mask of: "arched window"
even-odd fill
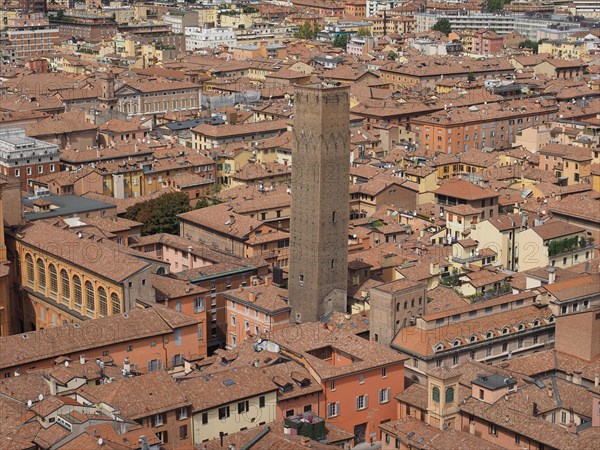
[[[47,284],[46,274],[46,270],[44,262],[41,258],[38,258],[37,260],[38,280],[38,284],[40,289],[45,289]]]
[[[486,335],[487,340],[488,339],[491,339],[493,336],[493,332],[489,331]]]
[[[121,312],[121,303],[119,297],[114,293],[111,294],[112,312],[114,314],[120,314]]]
[[[86,306],[87,312],[92,313],[95,311],[95,298],[94,289],[92,284],[89,280],[85,282],[86,296]]]
[[[439,403],[440,401],[440,389],[437,387],[433,387],[432,392],[432,399],[434,402]]]
[[[99,308],[99,312],[100,316],[107,316],[108,314],[108,308],[107,295],[105,290],[103,287],[99,287],[98,292]]]
[[[58,293],[58,279],[57,272],[56,268],[54,264],[50,264],[49,266],[50,286],[50,291],[55,297]]]
[[[454,388],[450,387],[446,389],[445,394],[445,403],[453,403],[454,401]]]
[[[61,273],[61,292],[63,300],[68,301],[70,300],[70,282],[68,274],[66,270],[62,268]]]
[[[26,259],[27,277],[27,281],[30,286],[33,286],[34,284],[35,277],[34,272],[34,263],[31,254],[26,254]]]
[[[80,278],[76,275],[73,277],[74,297],[74,304],[79,307],[81,307],[82,303],[82,287]]]
[[[166,273],[166,269],[163,267],[159,267],[157,270],[156,274],[161,275],[167,274]]]

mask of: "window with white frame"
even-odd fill
[[[356,397],[356,410],[362,410],[367,408],[368,406],[368,396],[369,395],[365,394]]]
[[[390,392],[391,392],[390,388],[384,388],[386,389],[381,389],[379,392],[379,403],[381,404],[386,403],[390,401]]]
[[[163,415],[162,413],[158,413],[160,414],[155,414],[153,418],[153,426],[156,427],[161,426],[164,424]]]
[[[335,402],[333,403],[329,403],[327,406],[327,417],[330,418],[334,417],[339,416],[340,412],[340,404],[339,402]]]
[[[204,297],[198,297],[194,298],[194,313],[199,313],[204,311],[205,310],[205,306]]]

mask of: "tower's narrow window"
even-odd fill
[[[335,223],[336,221],[336,214],[335,210],[332,214],[332,223]]]
[[[331,263],[331,270],[335,269],[334,268],[334,261],[332,258]]]
[[[301,274],[299,276],[299,281],[300,285],[303,285],[304,281],[304,276],[305,275]]]

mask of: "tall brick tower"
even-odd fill
[[[349,198],[349,161],[350,143],[349,120],[349,87],[327,87],[320,85],[298,86],[295,96],[295,116],[293,130],[292,169],[292,192],[290,238],[290,268],[288,284],[290,303],[292,307],[292,321],[299,322],[317,321],[332,310],[346,312],[347,296],[347,273]]]

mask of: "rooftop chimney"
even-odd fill
[[[594,386],[596,387],[600,386],[600,374],[595,374],[594,381]]]
[[[84,355],[80,355],[79,360],[80,358],[80,364],[82,364],[82,365],[86,363],[86,359]]]
[[[556,276],[556,271],[554,267],[549,267],[547,268],[548,276],[548,284],[552,284],[555,282]]]

